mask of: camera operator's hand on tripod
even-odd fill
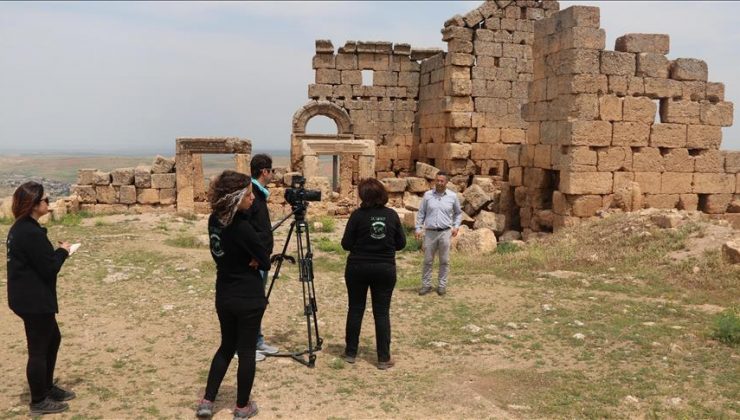
[[[253,257],[249,264],[250,267],[254,269],[258,269],[259,265],[258,261],[255,259]]]
[[[414,235],[415,235],[416,240],[421,240],[422,236],[422,232],[420,231],[416,231]]]

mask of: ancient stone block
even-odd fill
[[[734,193],[735,191],[736,178],[733,174],[710,173],[694,173],[693,186],[693,193],[705,194]]]
[[[501,129],[497,128],[488,128],[484,127],[477,130],[477,134],[476,141],[479,143],[499,143],[501,139]]]
[[[730,174],[735,173],[740,173],[740,151],[721,151],[724,155],[725,159],[725,172]]]
[[[134,171],[135,179],[134,183],[137,188],[151,188],[151,167],[147,166],[137,166]]]
[[[164,173],[160,174],[156,173],[151,175],[151,188],[159,189],[174,188],[176,187],[176,174],[172,173]]]
[[[707,63],[702,60],[687,58],[679,58],[672,61],[670,68],[670,78],[676,80],[690,80],[707,81],[708,73]]]
[[[480,186],[476,185],[472,185],[462,193],[466,203],[466,208],[469,208],[468,214],[472,215],[479,211],[482,207],[491,201],[491,197]]]
[[[94,185],[94,175],[97,169],[79,169],[78,172],[77,185]]]
[[[661,187],[661,172],[634,172],[634,182],[639,185],[639,189],[641,193],[653,193],[655,194],[660,193]],[[640,206],[636,208],[640,208]]]
[[[581,195],[579,196],[574,196],[571,203],[571,215],[579,217],[588,217],[595,216],[597,212],[603,208],[603,199],[601,195]]]
[[[677,100],[663,99],[661,101],[660,110],[661,122],[666,123],[698,124],[700,120],[700,104],[689,100]]]
[[[335,64],[337,70],[354,70],[358,69],[358,64],[357,55],[353,54],[340,53],[336,55]]]
[[[683,194],[692,192],[692,188],[693,174],[689,173],[665,172],[661,176],[661,187],[660,192],[665,194],[668,193],[674,193]]]
[[[339,70],[331,69],[317,69],[315,73],[315,84],[323,84],[336,85],[341,83],[341,75]]]
[[[313,57],[312,64],[312,69],[324,69],[328,68],[331,69],[335,68],[336,64],[334,54],[317,54]]]
[[[709,102],[702,102],[700,108],[700,116],[702,124],[728,127],[733,124],[733,115],[734,107],[732,102],[719,102],[714,104]]]
[[[110,185],[97,185],[95,188],[96,194],[96,198],[98,203],[109,204],[113,204],[118,202],[118,192],[114,186]]]
[[[679,194],[647,194],[645,197],[645,205],[647,208],[670,209],[676,208],[678,206],[679,198]]]
[[[628,147],[605,147],[597,152],[598,158],[597,169],[601,172],[609,172],[631,170],[632,168],[632,150]]]
[[[700,101],[706,99],[706,82],[700,81],[685,81],[681,83],[683,91],[682,97],[694,101]]]
[[[670,41],[668,35],[664,34],[652,34],[630,33],[617,38],[615,45],[615,51],[634,53],[652,53],[664,55],[668,54]]]
[[[651,126],[649,146],[656,147],[677,148],[686,147],[687,130],[687,126],[683,124],[654,124]]]
[[[430,189],[430,184],[425,178],[415,177],[407,177],[407,190],[412,193],[422,193]]]
[[[647,146],[650,133],[650,124],[643,122],[615,122],[613,125],[613,132],[612,145],[617,146]]]
[[[681,82],[674,80],[662,78],[644,77],[644,83],[645,95],[653,99],[666,98],[681,97],[683,93],[682,89]]]
[[[635,54],[629,53],[610,51],[601,51],[601,60],[600,73],[608,75],[635,76],[636,71],[636,59]]]
[[[660,78],[667,78],[669,74],[670,62],[663,54],[651,53],[637,53],[636,70],[636,75],[641,77]]]
[[[108,172],[96,171],[93,174],[93,184],[96,185],[109,185],[110,183],[110,173]]]
[[[439,170],[438,168],[422,162],[417,162],[415,169],[416,176],[430,180],[434,180]]]
[[[557,69],[557,75],[563,75],[586,74],[599,74],[599,51],[595,50],[573,49],[568,50],[563,50],[558,53],[559,57],[559,65]]]
[[[677,208],[681,210],[690,211],[696,211],[698,208],[698,204],[699,200],[697,194],[679,194],[679,200]]]
[[[155,157],[155,158],[151,166],[151,173],[161,174],[173,172],[175,165],[175,158],[166,158],[159,155]]]
[[[623,98],[613,95],[607,95],[599,97],[599,118],[604,121],[621,121],[623,116]]]
[[[325,85],[309,84],[308,89],[308,96],[311,98],[318,99],[330,97],[333,95],[333,85]]]
[[[122,185],[119,190],[119,202],[122,204],[135,204],[137,200],[136,187],[133,185]]]
[[[72,185],[70,188],[71,194],[78,196],[80,203],[97,203],[96,191],[94,186],[90,185]]]
[[[523,186],[523,167],[514,167],[509,169],[509,180],[510,184],[514,187]]]
[[[160,190],[160,204],[167,205],[176,204],[176,188],[164,188]]]
[[[657,109],[656,103],[652,100],[646,97],[636,97],[628,96],[624,98],[623,111],[623,121],[632,121],[650,123],[654,122]]]
[[[560,144],[565,145],[609,146],[612,141],[612,124],[606,121],[580,121],[576,121],[568,122],[566,126],[566,131],[567,135],[562,139]]]
[[[634,171],[639,172],[663,172],[664,168],[664,161],[659,149],[651,147],[642,147],[633,152],[633,157],[632,162]]]
[[[137,203],[142,204],[157,204],[160,202],[159,189],[146,188],[138,189],[137,187]]]
[[[723,83],[718,83],[710,82],[706,84],[706,99],[713,102],[724,101],[725,97],[725,87]]]
[[[116,186],[127,185],[132,185],[134,182],[134,168],[119,168],[111,171],[111,177],[112,181],[111,184]]]
[[[672,148],[664,152],[663,156],[665,172],[694,172],[694,162],[693,157],[690,156],[687,149],[683,148]]]
[[[699,200],[699,209],[705,213],[714,214],[722,214],[726,212],[733,198],[733,194],[706,194],[708,195],[701,196]]]
[[[613,181],[613,177],[612,173],[598,172],[577,172],[561,171],[560,176],[560,182],[559,189],[562,193],[569,194],[608,194],[612,193]]]
[[[407,186],[407,181],[402,178],[385,178],[380,181],[385,185],[386,189],[389,193],[401,193],[405,191]]]
[[[556,27],[559,28],[585,27],[592,28],[599,28],[600,22],[600,11],[598,7],[582,6],[572,6],[563,10],[557,14],[557,20]]]
[[[606,35],[604,29],[599,28],[579,27],[574,27],[565,29],[559,33],[560,37],[560,48],[563,49],[578,48],[598,50],[603,50],[605,46]]]
[[[725,155],[720,150],[713,150],[702,150],[698,155],[694,156],[694,164],[696,172],[711,173],[725,173],[724,162]]]
[[[507,227],[507,218],[505,214],[502,214],[481,210],[479,214],[475,218],[474,229],[479,229],[486,228],[491,230],[498,235],[503,234]]]
[[[722,138],[722,134],[721,127],[709,125],[689,125],[687,131],[687,143],[686,147],[700,149],[719,149]]]

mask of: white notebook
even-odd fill
[[[82,243],[74,243],[76,244],[72,244],[70,247],[69,255],[71,256],[73,254],[80,248],[81,244]]]

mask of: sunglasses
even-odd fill
[[[41,202],[45,202],[48,205],[50,201],[49,202],[49,197],[47,197],[49,196],[45,197],[39,200],[39,205]]]

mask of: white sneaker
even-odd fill
[[[258,351],[256,351],[255,354],[255,361],[257,362],[264,361],[266,358],[266,356],[260,352]]]
[[[278,348],[267,344],[266,343],[262,343],[262,344],[257,346],[257,351],[260,353],[272,355],[278,353]]]

